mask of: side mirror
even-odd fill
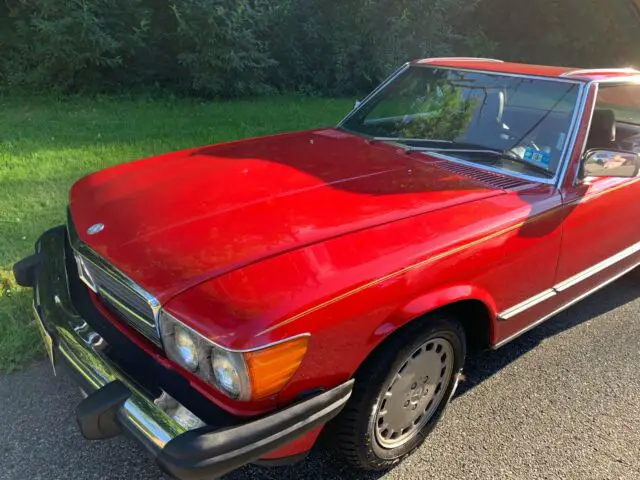
[[[583,162],[583,177],[623,177],[627,178],[636,177],[640,171],[640,155],[633,152],[599,149],[597,150],[590,150],[586,152]]]
[[[362,104],[362,100],[356,100],[354,104],[354,105],[353,109],[355,110],[356,109]]]

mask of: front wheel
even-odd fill
[[[336,431],[339,449],[353,467],[368,470],[381,470],[390,468],[421,445],[440,418],[457,385],[458,377],[463,367],[465,355],[465,333],[459,322],[451,318],[427,317],[413,323],[398,332],[378,348],[372,357],[367,360],[357,375],[353,394],[348,404],[336,421]]]

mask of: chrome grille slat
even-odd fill
[[[146,337],[153,341],[156,345],[160,346],[160,342],[157,336],[157,332],[154,325],[150,324],[143,318],[135,312],[131,310],[125,305],[117,299],[109,294],[104,288],[98,292],[107,308],[124,320],[129,325]]]
[[[126,323],[157,345],[161,345],[156,326],[155,312],[150,302],[139,293],[99,266],[85,255],[78,253],[84,268],[88,273],[97,293],[107,308],[115,314]]]
[[[146,300],[113,277],[106,272],[102,270],[84,256],[85,264],[93,280],[100,291],[104,290],[113,297],[125,303],[125,305],[133,310],[153,325],[153,312]]]
[[[162,347],[157,326],[157,318],[160,308],[160,302],[99,255],[83,242],[79,238],[69,211],[68,210],[67,229],[70,244],[73,250],[81,280],[98,295],[104,305],[125,323],[129,325],[158,346]]]

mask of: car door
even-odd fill
[[[554,288],[558,294],[553,303],[562,305],[580,298],[632,268],[640,262],[640,182],[638,178],[594,177],[583,177],[579,169],[565,180],[562,191],[565,214],[560,255]],[[598,88],[591,123],[584,147],[585,152],[591,149],[608,149],[640,153],[640,84],[600,84]]]

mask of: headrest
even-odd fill
[[[613,110],[603,109],[594,110],[589,137],[589,144],[591,148],[605,148],[610,146],[616,139],[616,125],[615,114]]]

